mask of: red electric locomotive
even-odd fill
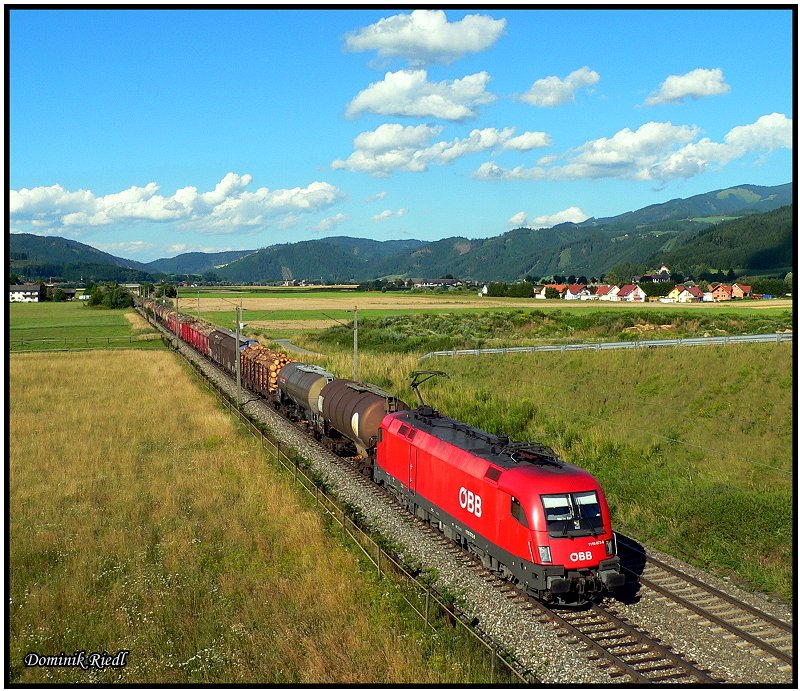
[[[588,472],[559,459],[553,451],[541,445],[512,442],[505,436],[493,435],[439,414],[427,405],[387,415],[382,422],[375,457],[375,479],[399,498],[410,511],[440,527],[446,535],[479,556],[486,567],[520,584],[527,591],[541,600],[557,603],[580,603],[599,593],[623,585],[626,578],[621,574],[606,500],[596,479]]]

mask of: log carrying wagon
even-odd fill
[[[278,374],[287,363],[293,362],[285,353],[273,351],[265,346],[256,342],[251,342],[251,346],[242,352],[242,377],[247,387],[256,392],[268,397],[277,391]]]

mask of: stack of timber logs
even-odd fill
[[[242,376],[251,386],[255,390],[262,393],[274,393],[277,389],[277,382],[278,374],[285,365],[294,361],[284,353],[273,351],[260,344],[253,344],[242,351]]]

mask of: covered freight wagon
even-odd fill
[[[209,334],[209,354],[212,360],[228,372],[233,374],[236,369],[236,334],[226,329],[221,329],[217,328]],[[257,342],[250,339],[245,339],[240,336],[240,351]]]

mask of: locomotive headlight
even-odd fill
[[[540,560],[543,563],[552,563],[550,548],[549,546],[539,546],[538,548]]]
[[[617,554],[616,541],[616,536],[617,535],[613,534],[610,540],[605,541],[606,553],[609,556]]]

